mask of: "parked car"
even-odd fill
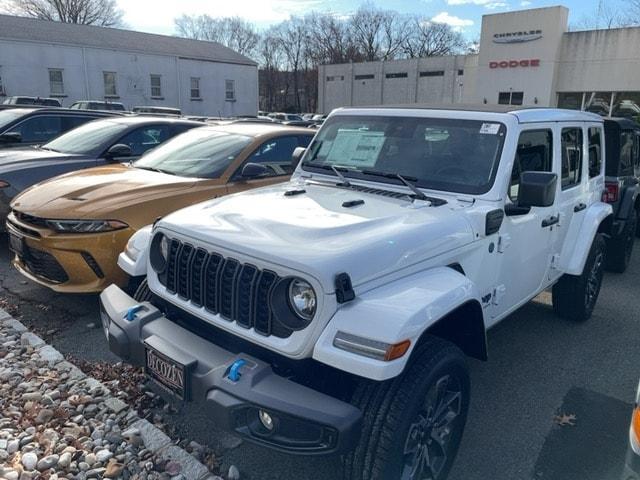
[[[119,102],[99,101],[94,100],[92,101],[78,101],[73,103],[69,108],[74,109],[89,110],[126,111],[126,110],[123,104]]]
[[[583,323],[594,311],[604,272],[605,234],[612,207],[600,200],[604,184],[603,157],[582,155],[583,141],[591,127],[600,131],[600,144],[604,143],[603,118],[587,112],[510,107],[478,110],[423,109],[412,107],[350,108],[335,110],[318,132],[298,165],[290,182],[204,202],[167,215],[155,223],[145,255],[147,278],[133,298],[114,285],[101,294],[101,316],[111,350],[128,363],[142,366],[166,397],[201,403],[218,425],[267,447],[299,454],[342,454],[344,479],[446,478],[462,436],[471,396],[465,356],[487,359],[486,331],[543,290],[552,288],[553,307],[559,316]]]
[[[90,121],[113,116],[110,112],[79,112],[75,110],[56,108],[39,108],[35,109],[23,108],[16,108],[0,111],[0,149],[19,147],[25,147],[43,144],[64,133]]]
[[[624,272],[629,264],[636,236],[640,237],[640,200],[638,183],[640,178],[640,125],[631,120],[623,118],[607,118],[604,123],[606,136],[606,168],[604,201],[612,205],[614,215],[612,220],[611,235],[607,240],[607,269],[618,272]],[[596,154],[592,149],[602,150],[601,145],[590,145],[589,155]]]
[[[622,477],[625,480],[640,480],[640,384],[637,390],[629,431],[629,441],[626,458],[624,473]]]
[[[181,116],[181,110],[178,108],[165,107],[149,106],[135,106],[132,110],[133,113],[144,114],[160,115],[173,116]]]
[[[303,120],[301,116],[297,114],[279,113],[271,113],[267,115],[269,117],[279,121],[301,121]]]
[[[269,125],[236,124],[224,127],[201,127],[180,135],[137,161],[127,165],[117,164],[67,174],[34,186],[15,198],[7,223],[12,246],[16,253],[14,264],[25,276],[56,291],[71,292],[97,292],[112,284],[127,286],[128,276],[116,266],[117,258],[134,232],[164,215],[191,204],[232,193],[285,181],[292,173],[291,157],[295,148],[308,145],[314,135],[306,130]]]
[[[34,97],[26,96],[11,96],[6,98],[3,102],[4,105],[15,105],[19,106],[28,105],[42,106],[53,107],[62,107],[60,100],[53,98]]]
[[[113,117],[87,123],[58,137],[38,148],[13,149],[6,151],[0,151],[0,219],[2,227],[9,212],[10,201],[19,193],[34,184],[61,174],[92,167],[135,160],[148,150],[156,147],[168,139],[189,129],[203,125],[200,123],[176,119],[148,117]]]

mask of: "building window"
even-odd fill
[[[2,77],[0,74],[0,96],[5,96],[6,94],[6,93],[2,79]]]
[[[640,92],[616,92],[613,104],[612,112],[612,116],[619,117],[624,117],[640,121]]]
[[[563,190],[567,189],[579,184],[581,180],[583,139],[582,130],[580,127],[562,128],[561,139],[561,158],[562,162],[561,169],[561,184]]]
[[[362,74],[360,75],[355,75],[355,80],[361,80],[374,79],[376,75],[372,74]]]
[[[591,127],[588,129],[589,149],[589,178],[592,178],[600,174],[602,167],[602,148],[601,135],[602,129],[598,127]]]
[[[235,101],[236,98],[235,93],[235,81],[233,80],[225,80],[225,100],[228,101]]]
[[[343,75],[339,75],[339,76],[326,76],[327,82],[336,81],[342,81],[344,80],[344,76]]]
[[[117,97],[116,73],[117,72],[111,72],[103,71],[104,91],[104,97]]]
[[[523,105],[523,92],[499,92],[498,104],[505,105]]]
[[[609,116],[611,108],[612,92],[587,92],[585,96],[583,109],[590,112],[598,114],[604,116]]]
[[[190,95],[191,99],[199,99],[201,98],[200,93],[200,78],[195,77],[191,77],[190,82]]]
[[[51,95],[64,95],[63,70],[61,69],[49,69],[48,72],[49,76],[50,90]]]
[[[582,91],[578,93],[574,92],[564,92],[558,94],[558,102],[557,104],[558,108],[563,108],[567,109],[580,110],[582,109],[583,95]]]
[[[406,72],[400,72],[396,73],[390,73],[386,74],[386,78],[388,79],[401,78],[406,78],[408,77],[408,73]]]
[[[162,97],[161,79],[161,75],[153,74],[150,75],[151,97],[154,98],[158,98]]]
[[[437,77],[444,76],[444,71],[440,70],[434,71],[436,70],[432,71],[421,71],[419,74],[420,77]]]
[[[459,69],[458,72],[458,76],[462,76],[464,75],[464,71],[463,69]]]

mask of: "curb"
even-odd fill
[[[63,355],[53,347],[45,343],[43,339],[31,332],[20,322],[14,318],[4,310],[0,308],[0,324],[4,327],[12,330],[20,335],[20,343],[24,346],[30,346],[39,354],[41,361],[46,361],[50,368],[67,371],[72,379],[82,382],[91,390],[98,388],[105,392],[105,398],[104,403],[111,412],[124,416],[127,429],[137,429],[146,449],[161,458],[174,461],[180,465],[183,476],[189,480],[215,480],[220,478],[212,474],[207,467],[181,448],[174,444],[168,436],[158,428],[146,420],[141,418],[133,411],[129,405],[112,395],[111,390],[94,378],[87,375],[74,365],[64,359]]]

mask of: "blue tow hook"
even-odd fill
[[[140,311],[143,307],[143,305],[136,305],[129,308],[124,316],[124,319],[128,321],[132,321],[136,319],[137,315],[136,315],[138,311]]]
[[[240,368],[246,364],[246,361],[243,359],[239,359],[235,361],[234,361],[229,370],[227,377],[230,381],[236,382],[240,379],[241,375]]]

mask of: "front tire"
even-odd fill
[[[456,346],[435,337],[428,337],[422,344],[416,347],[409,364],[400,376],[385,382],[364,381],[356,389],[352,402],[362,410],[364,417],[361,439],[356,449],[343,460],[344,478],[350,480],[444,480],[447,476],[458,450],[467,417],[470,387],[468,371],[464,355]]]
[[[607,270],[619,273],[624,273],[629,266],[634,245],[637,228],[637,218],[634,210],[626,223],[623,231],[619,237],[608,240],[606,263]]]
[[[596,234],[583,270],[582,274],[577,276],[565,274],[560,279],[552,288],[552,298],[553,308],[556,314],[563,318],[581,322],[588,320],[591,316],[599,294],[604,273],[606,245],[604,238],[601,234]]]

